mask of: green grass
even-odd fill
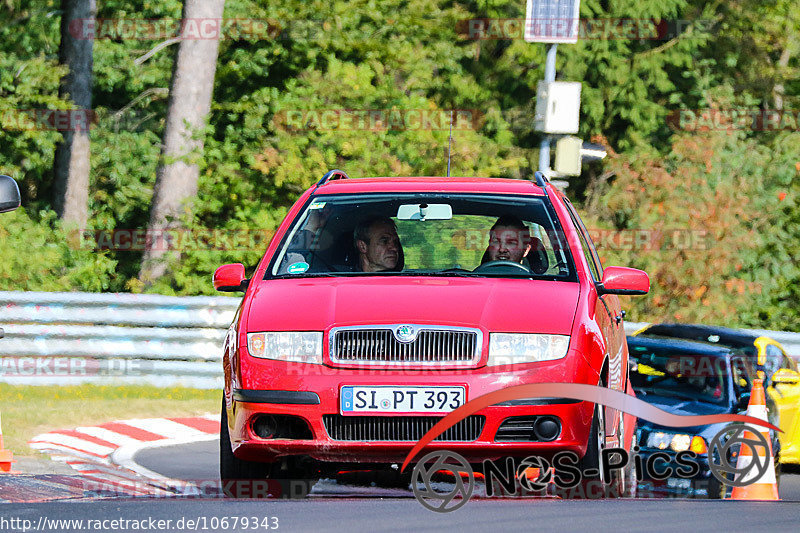
[[[15,456],[33,456],[36,452],[28,447],[27,441],[38,434],[57,429],[70,429],[75,427],[131,418],[189,416],[219,412],[222,393],[218,390],[203,390],[184,388],[160,388],[149,386],[107,386],[89,385],[63,386],[20,386],[0,383],[0,413],[5,447],[11,450]]]

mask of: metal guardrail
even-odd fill
[[[174,297],[154,295],[32,292],[0,292],[0,325],[5,331],[5,338],[0,341],[0,381],[19,384],[62,385],[88,382],[102,384],[130,384],[145,383],[163,387],[180,386],[213,389],[222,387],[222,345],[226,331],[240,302],[240,298],[220,297]],[[800,357],[800,334],[762,330],[748,330],[775,338],[794,358]],[[631,333],[647,324],[627,322],[626,332]]]
[[[0,323],[5,331],[5,338],[0,343],[0,382],[49,385],[78,383],[119,384],[145,383],[160,386],[187,386],[199,388],[222,388],[221,350],[224,336],[241,299],[225,297],[174,297],[154,295],[31,292],[0,292]]]

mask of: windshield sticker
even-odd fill
[[[309,206],[309,210],[316,210],[325,208],[326,202],[316,202],[316,201]]]
[[[301,274],[307,271],[309,267],[309,264],[305,262],[298,262],[292,264],[287,267],[287,272],[291,274]]]

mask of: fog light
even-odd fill
[[[539,417],[536,421],[534,427],[534,431],[538,439],[542,441],[550,441],[555,440],[560,433],[561,427],[557,419],[550,417]]]
[[[257,418],[253,424],[253,431],[259,438],[268,439],[275,438],[277,431],[277,424],[275,418],[272,416],[261,416]]]

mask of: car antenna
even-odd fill
[[[448,148],[447,176],[448,178],[450,177],[451,159],[452,132],[453,114],[453,110],[451,110],[450,117],[449,135]]]

